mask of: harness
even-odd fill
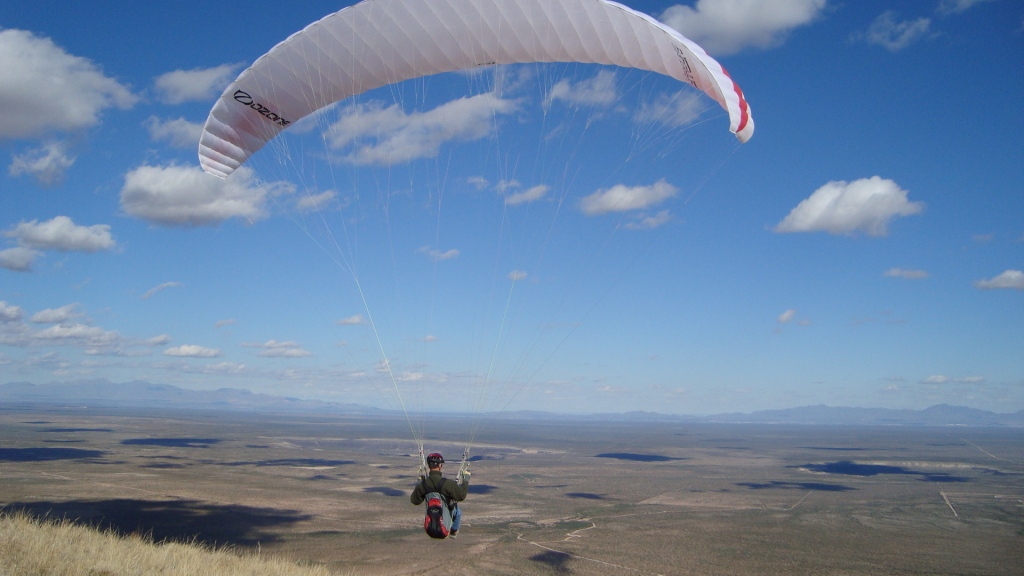
[[[431,478],[427,477],[422,480],[421,485],[424,491],[424,496],[432,492],[435,492],[439,494],[444,498],[446,505],[450,511],[454,511],[458,506],[458,502],[446,495],[442,490],[445,484],[448,479],[443,477],[440,480],[440,484],[434,484]],[[428,479],[433,486],[433,489],[428,489],[427,485]]]

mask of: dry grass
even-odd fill
[[[155,543],[137,535],[124,537],[66,521],[45,521],[23,514],[0,515],[0,576],[133,576],[140,575],[193,576],[339,576],[320,566],[301,566],[289,560],[225,549],[216,550],[197,543]]]

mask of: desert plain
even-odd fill
[[[855,575],[896,574],[1016,575],[1024,572],[1024,428],[987,427],[836,426],[756,425],[566,418],[489,418],[473,437],[471,494],[463,504],[464,526],[456,540],[434,541],[421,531],[423,509],[409,504],[418,462],[413,434],[423,436],[427,450],[445,453],[453,475],[474,421],[454,415],[408,421],[397,416],[317,415],[0,405],[0,506],[163,540],[190,540],[271,554],[356,574],[762,575],[773,574]]]

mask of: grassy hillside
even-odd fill
[[[0,514],[0,576],[125,576],[132,575],[195,576],[340,576],[319,566],[301,566],[286,560],[230,550],[214,550],[200,544],[156,543],[136,535],[124,537],[63,521],[44,521],[22,514]]]

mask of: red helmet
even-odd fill
[[[443,464],[445,461],[443,457],[440,453],[430,453],[426,458],[427,466],[435,466],[439,464]]]

